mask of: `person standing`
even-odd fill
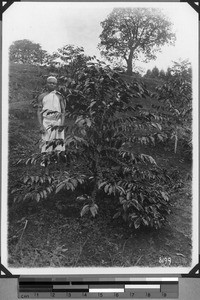
[[[61,94],[56,90],[57,84],[57,80],[55,76],[51,76],[47,78],[47,87],[48,91],[41,94],[38,98],[38,107],[37,114],[40,127],[40,131],[42,135],[41,152],[50,152],[54,150],[61,151],[65,151],[64,138],[64,132],[63,128],[59,127],[64,125],[65,117],[65,109],[64,100]],[[55,147],[49,145],[51,142],[56,140],[63,141],[63,144],[59,144]],[[55,126],[55,129],[51,128]]]

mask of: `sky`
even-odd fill
[[[145,71],[156,66],[160,69],[167,69],[171,65],[172,61],[177,61],[180,59],[188,59],[195,64],[197,55],[198,41],[198,13],[186,3],[168,2],[164,3],[152,2],[129,2],[125,3],[121,2],[79,2],[24,2],[20,3],[14,2],[3,15],[3,41],[4,51],[7,51],[8,48],[14,41],[22,39],[28,39],[41,45],[43,49],[51,53],[67,44],[71,44],[84,47],[86,55],[95,55],[101,59],[100,53],[97,46],[100,41],[99,36],[102,32],[102,28],[100,24],[107,17],[114,7],[156,7],[163,8],[165,14],[169,17],[173,24],[173,30],[176,34],[177,40],[175,46],[162,46],[162,52],[157,54],[157,59],[148,63],[142,63],[138,62],[137,65]]]

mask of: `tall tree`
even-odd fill
[[[131,75],[132,73],[134,60],[141,60],[146,62],[156,58],[156,52],[160,51],[162,46],[166,44],[174,45],[175,41],[175,35],[172,31],[172,24],[163,13],[160,9],[150,8],[115,8],[111,13],[101,24],[103,30],[100,36],[100,42],[97,47],[101,50],[101,55],[108,59],[110,61],[123,58],[126,62],[127,66],[127,74]]]
[[[19,63],[38,64],[43,64],[46,60],[47,54],[48,56],[47,51],[46,51],[42,49],[40,44],[31,42],[30,40],[25,39],[23,40],[18,40],[12,43],[12,44],[9,49],[9,55],[10,61],[16,62]]]

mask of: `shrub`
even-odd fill
[[[180,144],[181,154],[186,158],[191,160],[192,156],[192,76],[191,63],[186,60],[178,62],[174,62],[172,68],[168,70],[170,76],[167,77],[165,82],[157,88],[157,97],[160,103],[164,105],[166,117],[165,120],[165,129],[168,133],[168,143],[170,140],[174,141],[174,152],[176,153],[178,148],[178,144]]]
[[[86,185],[90,186],[86,194],[79,195],[77,200],[83,200],[82,216],[89,212],[95,217],[98,211],[96,201],[99,191],[110,196],[114,195],[119,201],[119,206],[116,207],[117,211],[113,218],[121,217],[136,229],[142,226],[160,227],[166,222],[166,217],[170,212],[169,196],[165,189],[169,179],[166,174],[157,164],[153,157],[142,152],[138,145],[149,144],[155,145],[157,141],[156,136],[163,134],[159,116],[148,111],[140,103],[140,99],[151,96],[140,82],[126,83],[117,72],[100,62],[87,62],[80,67],[70,84],[67,81],[67,88],[64,82],[64,76],[62,76],[63,83],[60,89],[66,99],[66,116],[72,122],[65,126],[65,141],[66,148],[65,152],[37,153],[25,161],[21,160],[17,163],[25,163],[30,166],[42,163],[48,165],[49,175],[40,174],[34,175],[26,175],[12,192],[16,195],[16,202],[33,198],[39,201],[47,198],[53,191],[57,194],[63,190],[80,190],[80,186]],[[64,141],[54,140],[51,144],[54,148],[58,144]]]

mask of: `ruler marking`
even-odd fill
[[[24,293],[39,292],[50,292],[53,290],[51,289],[22,289],[24,290],[19,290],[20,293]]]
[[[94,289],[97,288],[95,289],[100,288],[124,288],[124,285],[120,284],[122,285],[117,284],[113,285],[115,284],[111,285],[113,284],[104,284],[106,285],[102,284],[101,286],[94,284],[90,285],[89,286],[90,289]]]
[[[89,289],[52,289],[53,292],[69,292],[71,293],[82,292],[80,293],[85,292],[89,292]]]
[[[78,292],[74,293],[59,292],[59,293],[55,292],[47,293],[42,292],[44,293],[39,292],[35,293],[20,293],[18,294],[18,298],[26,299],[35,298],[48,298],[46,299],[53,298],[71,298],[75,299],[86,298],[98,299],[103,298],[112,298],[118,299],[116,298],[131,299],[137,298],[148,299],[152,298],[177,299],[179,294],[170,292],[161,293],[157,291],[155,292],[149,291],[139,291],[139,290],[135,292],[122,293],[118,292],[101,292],[103,291],[96,293],[93,292],[89,293],[82,293]]]
[[[51,285],[49,286],[56,285],[61,285],[65,284],[66,285],[70,285],[70,282],[64,282],[56,281],[58,282],[50,281],[43,282],[41,281],[34,281],[20,282],[19,280],[19,286],[34,285]]]
[[[62,289],[66,288],[64,289],[89,289],[89,286],[87,285],[54,285],[53,283],[53,288],[57,289],[61,288]]]
[[[105,293],[103,292],[108,293],[124,293],[124,289],[120,288],[120,289],[115,288],[117,289],[111,288],[100,288],[94,289],[96,288],[92,289],[94,288],[88,290],[90,291],[88,292],[93,293]]]
[[[71,298],[75,299],[86,298],[91,299],[95,298],[100,299],[100,298],[129,299],[139,298],[144,299],[152,298],[173,299],[177,299],[179,292],[178,278],[169,277],[165,278],[154,277],[144,278],[117,278],[118,280],[111,278],[99,278],[101,279],[93,278],[80,279],[75,277],[71,278],[30,278],[19,278],[18,283],[18,298],[24,299],[43,298]]]
[[[144,285],[140,284],[142,285],[125,285],[125,289],[160,289],[160,285],[150,285],[148,284]]]

